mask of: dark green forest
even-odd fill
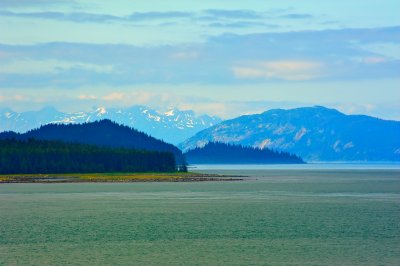
[[[169,152],[148,151],[122,148],[103,147],[85,144],[71,143],[66,143],[59,141],[52,141],[31,139],[25,140],[8,139],[4,140],[0,140],[0,174],[44,174],[67,173],[98,173],[121,172],[171,172],[176,171],[176,164],[174,155]]]
[[[116,148],[121,148],[165,152],[169,152],[174,154],[176,162],[180,165],[184,165],[185,161],[184,157],[179,149],[173,145],[157,139],[137,130],[111,121],[106,119],[104,120],[81,124],[52,124],[41,126],[40,128],[29,131],[25,133],[6,132],[0,133],[0,139],[9,139],[14,138],[20,140],[36,139],[41,140],[54,140],[72,143],[77,143]]]
[[[185,153],[188,163],[195,164],[295,164],[304,163],[304,161],[298,156],[285,152],[276,151],[269,149],[262,149],[222,143],[215,142],[211,142],[202,148],[196,148]]]

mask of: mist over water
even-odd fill
[[[396,265],[400,259],[400,203],[400,169],[249,169],[245,170],[225,169],[200,170],[195,171],[233,175],[245,175],[244,181],[225,182],[170,183],[5,184],[0,186],[0,264],[38,265],[71,263],[78,265],[136,264],[143,265],[261,265],[269,264],[324,265]]]

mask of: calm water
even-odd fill
[[[130,264],[141,265],[400,265],[400,170],[392,169],[358,170],[297,169],[291,170],[276,169],[220,170],[211,169],[201,171],[250,176],[243,182],[94,184],[16,184],[0,185],[0,265],[126,265]]]
[[[383,162],[372,163],[318,163],[296,164],[291,165],[285,164],[273,164],[267,165],[263,164],[259,165],[255,164],[247,164],[225,165],[221,164],[199,165],[192,165],[189,167],[193,170],[289,170],[353,170],[375,170],[379,169],[384,170],[392,169],[396,170],[400,170],[400,162],[396,163],[396,162],[381,163]]]

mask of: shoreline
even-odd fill
[[[33,183],[40,183],[44,184],[61,183],[125,183],[148,182],[203,182],[210,181],[214,182],[231,181],[243,181],[245,176],[222,175],[214,174],[206,174],[194,173],[188,172],[190,173],[123,173],[119,174],[113,173],[78,174],[22,174],[0,175],[0,184]]]

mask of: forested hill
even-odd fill
[[[188,163],[193,164],[300,164],[305,162],[300,157],[286,152],[280,152],[267,149],[262,149],[249,147],[245,147],[240,145],[234,145],[215,142],[210,142],[202,148],[196,148],[185,153]]]
[[[183,164],[185,161],[181,151],[176,147],[172,145],[129,127],[118,124],[109,120],[102,120],[89,123],[79,124],[52,124],[43,126],[37,129],[32,130],[22,134],[11,132],[6,132],[0,133],[0,139],[5,139],[14,138],[18,140],[27,140],[32,138],[42,140],[55,140],[67,142],[71,142],[109,147],[119,147],[144,150],[153,151],[170,152],[174,154],[177,164]]]
[[[176,171],[175,159],[172,153],[166,152],[145,151],[122,148],[110,148],[84,144],[72,143],[67,143],[59,141],[33,140],[35,139],[23,140],[8,139],[6,140],[0,140],[0,174],[47,174],[70,173],[88,173],[129,172],[171,172]]]

